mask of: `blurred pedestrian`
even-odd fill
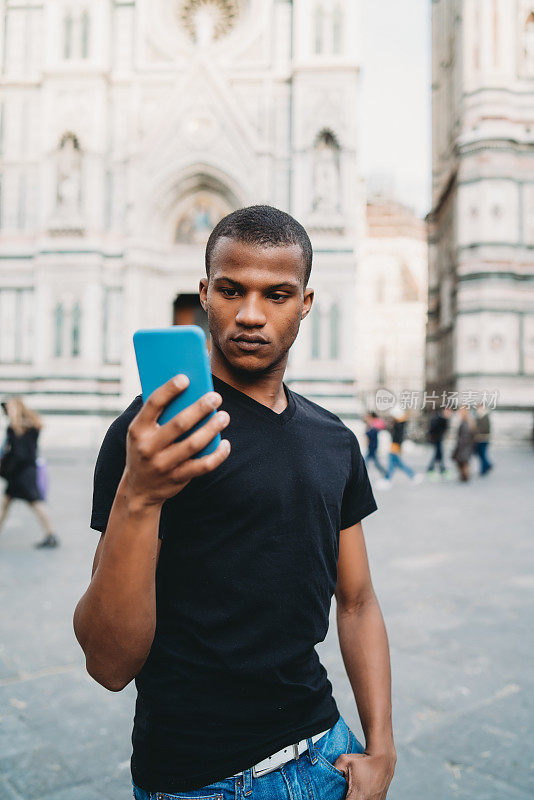
[[[452,412],[450,408],[446,408],[440,407],[437,412],[432,415],[429,425],[428,440],[433,446],[433,451],[431,460],[426,471],[431,474],[435,472],[436,464],[437,464],[442,475],[446,473],[447,469],[445,463],[442,445],[443,439],[448,427],[450,417]]]
[[[40,548],[58,547],[59,541],[53,530],[48,511],[38,484],[37,448],[39,435],[42,428],[42,421],[39,415],[27,407],[20,397],[13,397],[0,405],[9,419],[7,433],[0,464],[0,474],[7,482],[0,511],[0,529],[13,499],[20,499],[28,502],[43,527],[46,536],[34,546]]]
[[[371,460],[384,478],[387,471],[380,462],[378,458],[378,444],[379,430],[383,429],[384,425],[380,425],[381,420],[373,410],[366,414],[365,418],[366,426],[367,452],[365,458],[366,466]]]
[[[457,412],[460,418],[460,423],[457,430],[457,440],[455,448],[452,454],[452,458],[456,461],[459,473],[460,480],[464,482],[468,481],[470,475],[469,464],[470,458],[473,452],[475,437],[476,425],[469,408],[465,406],[461,406]]]
[[[399,469],[405,472],[413,483],[419,483],[423,480],[422,476],[416,473],[401,457],[402,446],[405,436],[405,430],[407,418],[406,413],[400,409],[393,409],[391,413],[392,420],[391,431],[391,441],[389,457],[389,465],[384,481],[379,484],[379,488],[389,488],[391,484],[391,479],[395,471]]]
[[[490,423],[489,410],[482,401],[476,406],[475,415],[476,430],[475,433],[475,451],[480,461],[480,475],[484,476],[493,468],[493,464],[489,460],[487,456],[487,451],[490,440]]]

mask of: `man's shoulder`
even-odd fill
[[[314,422],[323,423],[338,429],[348,435],[353,434],[349,427],[334,413],[306,397],[291,390],[296,403],[303,414],[307,416],[309,422]]]
[[[129,425],[142,407],[143,403],[142,396],[138,394],[133,400],[127,408],[123,410],[119,416],[112,422],[108,430],[108,435],[121,439],[125,441]]]

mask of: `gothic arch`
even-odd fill
[[[340,150],[340,144],[338,139],[335,133],[331,128],[325,127],[320,130],[317,134],[315,138],[314,145],[315,146],[322,142],[336,148],[336,149]]]
[[[226,187],[222,185],[205,175],[198,175],[189,190],[186,190],[178,201],[174,211],[175,217],[173,240],[175,244],[198,245],[205,245],[211,231],[221,219],[236,208],[236,204],[232,199]]]
[[[81,148],[79,138],[72,130],[69,130],[64,132],[59,141],[58,149],[62,149],[69,140],[72,142],[74,148],[81,151]]]
[[[170,244],[203,244],[208,230],[224,215],[247,204],[246,193],[230,176],[204,163],[199,163],[184,170],[172,173],[154,190],[149,212],[149,231]]]

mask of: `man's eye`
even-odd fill
[[[282,301],[286,299],[287,299],[287,295],[278,293],[272,293],[270,296],[273,300],[278,301]]]
[[[222,292],[224,296],[230,297],[234,297],[238,291],[234,288],[222,288],[221,291]]]

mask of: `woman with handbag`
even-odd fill
[[[59,541],[53,530],[43,494],[39,487],[37,445],[42,423],[40,416],[26,406],[20,397],[12,397],[1,405],[9,420],[6,437],[0,462],[0,474],[7,482],[0,510],[0,529],[4,521],[11,503],[15,498],[28,502],[38,518],[45,532],[44,538],[34,546],[41,548],[51,548],[59,546]]]

